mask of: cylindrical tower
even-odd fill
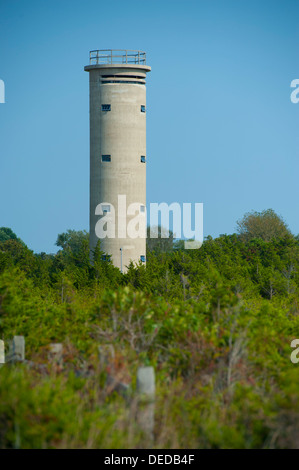
[[[145,262],[146,248],[146,95],[145,78],[151,68],[146,65],[146,56],[144,52],[127,50],[98,50],[90,52],[90,64],[83,69],[89,72],[90,84],[90,245],[91,259],[98,240],[100,239],[101,249],[106,255],[112,257],[113,264],[124,272],[131,261],[135,263]]]

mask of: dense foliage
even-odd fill
[[[33,364],[47,364],[42,370],[32,365],[3,366],[0,371],[0,447],[60,447],[131,448],[146,447],[148,443],[134,420],[134,398],[129,403],[105,384],[105,370],[100,369],[97,349],[99,344],[113,344],[116,352],[117,369],[131,378],[134,391],[137,366],[154,365],[156,373],[157,393],[154,447],[163,448],[239,448],[298,447],[299,405],[298,366],[290,361],[291,341],[299,335],[298,297],[299,289],[299,241],[291,236],[273,238],[268,241],[258,238],[245,239],[237,235],[223,235],[216,239],[208,237],[199,250],[168,249],[151,249],[148,253],[147,266],[130,266],[126,274],[122,274],[108,261],[103,261],[100,246],[95,251],[93,265],[89,261],[88,235],[82,232],[69,231],[58,236],[57,245],[62,249],[55,255],[35,254],[15,237],[4,237],[0,243],[0,337],[7,342],[13,335],[24,335],[26,339],[26,354]],[[50,342],[64,342],[64,369],[53,369],[47,362],[47,349]]]
[[[253,211],[245,214],[241,220],[237,221],[237,226],[238,232],[242,239],[247,241],[253,238],[260,238],[266,241],[270,241],[273,239],[283,238],[292,236],[291,232],[282,217],[275,213],[274,209],[268,209],[261,212]]]

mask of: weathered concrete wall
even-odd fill
[[[115,215],[116,227],[116,238],[105,238],[101,240],[101,247],[104,252],[111,255],[114,265],[121,268],[121,247],[123,272],[131,260],[138,263],[141,255],[146,255],[146,238],[140,238],[131,239],[126,236],[118,239],[118,227],[119,223],[118,210],[118,195],[126,195],[127,208],[131,203],[139,203],[146,206],[146,163],[141,163],[140,156],[146,156],[146,113],[141,112],[141,105],[146,106],[146,93],[145,80],[146,72],[150,71],[150,66],[126,65],[113,66],[101,65],[88,66],[84,69],[89,72],[90,80],[90,250],[94,250],[98,239],[95,232],[95,226],[101,216],[94,213],[99,203],[109,203],[113,205],[116,211]],[[111,162],[102,162],[101,155],[111,155]],[[102,104],[111,104],[111,111],[102,111]],[[135,215],[127,216],[127,224]],[[121,83],[107,83],[107,81],[121,81]],[[144,225],[146,230],[146,219],[144,215]]]

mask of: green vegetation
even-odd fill
[[[129,402],[105,385],[106,370],[100,370],[97,350],[98,344],[113,344],[116,352],[116,370],[131,378],[134,391],[137,367],[152,364],[156,370],[157,392],[154,447],[162,448],[298,448],[299,398],[298,366],[290,361],[292,339],[299,337],[299,241],[287,231],[270,232],[269,216],[277,217],[274,211],[250,214],[259,218],[260,233],[245,227],[252,220],[246,215],[239,235],[223,235],[216,239],[208,237],[199,250],[184,250],[174,241],[174,249],[159,241],[148,250],[147,267],[131,265],[124,276],[108,261],[102,261],[100,246],[95,251],[93,264],[89,262],[88,233],[71,231],[58,235],[57,244],[62,249],[55,255],[35,254],[14,236],[2,237],[0,243],[0,337],[7,342],[13,335],[24,335],[26,339],[26,358],[35,363],[1,367],[0,372],[0,447],[49,448],[144,448],[149,444],[133,418],[136,406],[134,399]],[[48,346],[52,342],[64,342],[64,369],[53,368],[47,361]],[[7,233],[7,229],[0,229],[0,234]],[[261,233],[273,233],[270,238]]]
[[[238,232],[243,240],[249,240],[255,238],[260,238],[266,241],[270,241],[273,239],[283,238],[292,236],[287,226],[282,218],[275,213],[272,209],[268,209],[261,212],[254,212],[246,213],[244,217],[239,221],[237,222]]]

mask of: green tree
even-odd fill
[[[34,277],[34,274],[37,263],[37,260],[33,253],[33,251],[29,250],[27,246],[22,243],[17,239],[9,239],[6,241],[1,243],[0,248],[0,269],[3,270],[7,267],[11,266],[15,266],[19,268],[27,273],[29,277]]]
[[[82,250],[82,246],[86,246],[89,239],[89,235],[87,231],[78,231],[69,229],[65,232],[58,235],[56,242],[56,245],[60,247],[65,251],[70,251],[74,254],[78,253]]]
[[[147,238],[146,247],[148,252],[153,252],[157,253],[170,252],[173,250],[174,234],[170,229],[168,234],[166,229],[160,225],[158,226],[147,226]]]
[[[23,241],[17,237],[17,236],[13,231],[11,228],[5,227],[0,227],[0,243],[9,240],[15,240],[24,245],[25,245]]]
[[[85,231],[66,230],[67,232],[58,235],[56,245],[62,248],[56,255],[53,264],[53,271],[52,269],[53,279],[61,274],[58,273],[64,270],[66,276],[73,281],[75,288],[82,287],[88,284],[91,266],[90,267],[89,250],[89,234]]]
[[[95,279],[97,283],[102,285],[104,287],[112,287],[116,288],[123,283],[123,275],[118,268],[113,265],[111,258],[104,253],[101,249],[100,240],[98,241],[93,254],[93,264],[91,270],[91,277]]]
[[[255,238],[259,238],[265,241],[269,241],[273,239],[292,237],[292,235],[288,227],[281,216],[277,215],[273,209],[269,209],[259,212],[253,211],[245,214],[242,219],[237,221],[237,230],[240,236],[243,241],[248,241]]]

